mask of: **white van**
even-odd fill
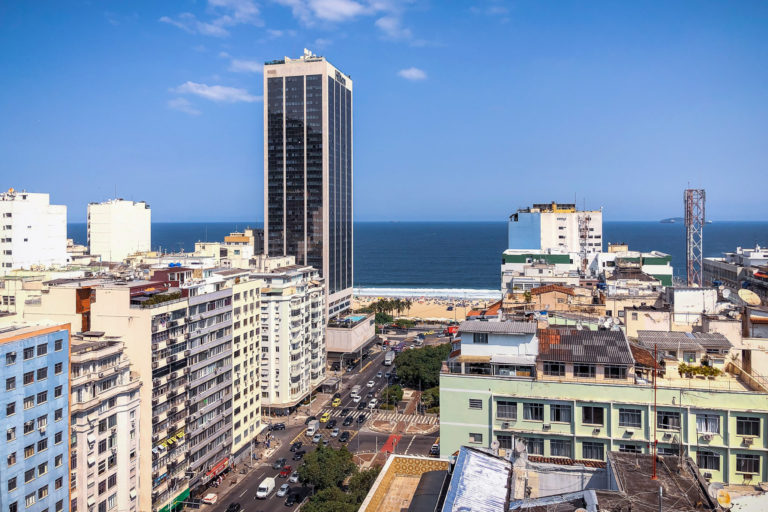
[[[377,399],[374,398],[369,402],[368,407],[372,409],[376,407],[378,404],[378,403]]]
[[[275,487],[275,479],[272,477],[266,477],[259,486],[257,490],[256,497],[260,499],[267,499]]]
[[[306,435],[310,436],[314,435],[319,429],[319,421],[317,420],[311,420],[308,425]]]

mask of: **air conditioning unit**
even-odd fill
[[[551,425],[549,424],[543,424],[543,430],[549,430],[551,429]]]
[[[705,479],[710,480],[712,478],[712,474],[709,472],[704,472],[702,475]]]
[[[626,429],[625,432],[626,434],[631,436],[632,435],[634,434],[634,430],[630,429]]]
[[[40,434],[44,435],[46,432],[46,426],[42,426],[38,428]]]
[[[713,434],[709,433],[705,433],[701,435],[702,439],[706,441],[711,441],[713,437]]]
[[[98,375],[99,378],[101,378],[105,375],[104,374],[103,372],[99,372]]]
[[[753,444],[754,440],[755,439],[751,437],[747,437],[743,439],[743,444],[746,446],[750,446]]]
[[[598,428],[594,428],[593,431],[593,435],[597,435],[600,434],[600,430],[602,429]]]

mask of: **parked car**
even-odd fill
[[[290,476],[289,478],[289,482],[292,483],[298,483],[299,479],[299,475],[298,471],[294,471]]]
[[[327,439],[323,439],[322,442],[323,446],[328,446],[330,442],[331,441]]]
[[[282,497],[286,496],[286,495],[290,489],[290,484],[286,483],[282,485],[281,486],[278,491],[277,494],[278,497]]]
[[[366,415],[365,413],[361,413],[357,418],[357,423],[361,423],[360,424],[364,423],[366,419]]]
[[[323,438],[322,434],[318,433],[317,433],[313,436],[312,441],[314,443],[319,443],[322,439]]]
[[[350,437],[350,435],[348,431],[343,431],[339,437],[339,441],[343,443],[348,441]]]
[[[348,426],[352,424],[354,420],[353,416],[348,416],[344,419],[343,424],[343,426]]]
[[[285,465],[280,472],[279,475],[282,478],[288,478],[292,472],[292,467],[289,465]]]
[[[306,451],[304,450],[299,450],[301,451],[297,451],[292,458],[294,461],[298,461],[302,459],[306,453]]]
[[[286,507],[290,507],[294,506],[297,502],[297,496],[295,493],[291,493],[286,497],[285,504]]]
[[[303,442],[299,441],[292,443],[290,450],[291,452],[295,452],[303,446]]]
[[[284,466],[288,459],[284,458],[279,458],[273,463],[272,468],[273,469],[279,470],[280,469]]]
[[[336,437],[338,436],[340,431],[339,427],[334,427],[334,428],[331,434],[331,437]]]

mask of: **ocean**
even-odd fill
[[[357,222],[355,226],[355,286],[363,294],[457,296],[469,298],[495,296],[499,294],[501,253],[506,248],[507,226],[505,222]],[[685,275],[685,229],[683,223],[665,224],[657,222],[606,222],[602,225],[604,242],[626,242],[632,250],[646,251],[655,250],[671,254],[675,276]],[[215,223],[153,223],[152,248],[170,251],[193,251],[195,241],[218,241],[231,232],[248,227],[248,223],[219,222]],[[768,246],[768,222],[714,222],[704,227],[704,256],[718,256],[739,246]],[[86,244],[86,223],[73,223],[68,226],[69,237],[81,244]]]

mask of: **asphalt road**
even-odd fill
[[[277,489],[288,480],[278,476],[280,471],[272,468],[272,463],[280,458],[285,458],[294,471],[302,462],[292,460],[291,444],[295,441],[303,442],[302,450],[313,451],[315,446],[305,433],[306,429],[302,421],[301,425],[289,426],[285,430],[272,432],[281,442],[281,446],[267,461],[263,461],[246,475],[238,475],[238,482],[229,488],[219,487],[210,490],[219,494],[218,504],[211,506],[205,505],[200,509],[205,512],[224,512],[230,503],[240,503],[246,512],[261,512],[296,509],[284,506],[285,498],[276,496]],[[384,374],[393,367],[383,365],[384,352],[374,353],[363,362],[363,370],[359,373],[353,372],[343,374],[341,394],[342,404],[337,408],[332,408],[329,403],[321,409],[316,405],[319,401],[328,399],[327,394],[314,401],[311,413],[319,418],[322,411],[349,408],[349,415],[356,419],[362,411],[367,415],[366,422],[361,425],[355,421],[345,428],[339,418],[337,425],[341,432],[349,431],[351,437],[347,445],[351,451],[373,451],[380,448],[387,439],[388,435],[361,430],[370,419],[370,410],[358,411],[357,405],[349,395],[352,385],[361,384],[363,397],[360,403],[368,403],[367,393],[372,392],[377,396],[387,384],[385,377],[377,378],[376,374],[380,371]],[[437,434],[429,436],[403,436],[395,450],[396,453],[427,454]],[[268,476],[275,477],[276,482],[275,489],[267,500],[257,500],[255,496],[259,483]],[[325,424],[321,424],[320,432],[324,439],[330,440],[330,445],[338,448],[341,444],[337,438],[331,438],[332,429],[327,429]],[[273,418],[273,422],[287,421],[285,417]],[[302,408],[298,417],[303,419],[307,416]],[[375,384],[371,389],[365,385],[370,380]],[[292,488],[300,489],[301,484],[290,484]]]

